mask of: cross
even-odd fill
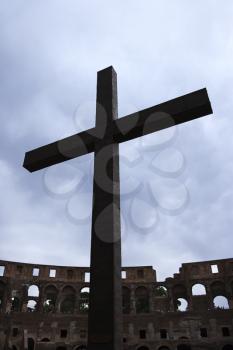
[[[126,141],[204,116],[213,113],[206,89],[202,89],[118,119],[117,102],[117,76],[112,66],[98,72],[97,79],[96,127],[90,129],[39,148],[26,152],[23,166],[31,172],[83,155],[94,151],[94,171],[91,246],[90,279],[90,293],[88,323],[88,350],[122,350],[122,327],[123,323],[122,312],[121,250],[120,199],[119,160],[119,144]]]

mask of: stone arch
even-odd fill
[[[32,312],[36,311],[37,306],[37,302],[34,300],[28,300],[27,306],[27,310],[28,312]]]
[[[124,286],[122,288],[122,301],[123,313],[125,314],[129,314],[130,312],[130,306],[131,292],[129,288]]]
[[[62,290],[62,294],[60,306],[60,311],[63,313],[74,313],[75,305],[76,293],[75,289],[71,286],[65,286]]]
[[[51,292],[50,291],[54,292],[56,289],[57,294],[58,292],[58,288],[56,284],[52,283],[47,283],[44,287],[44,293],[49,292],[47,291]]]
[[[43,308],[44,312],[53,312],[55,311],[55,307],[58,295],[58,289],[53,285],[47,285],[44,290],[44,297]]]
[[[215,297],[219,295],[225,296],[226,298],[226,289],[224,283],[221,281],[217,281],[213,282],[210,286],[211,292],[213,297]]]
[[[223,350],[233,350],[233,345],[229,344],[225,345],[224,345],[222,349]]]
[[[33,338],[28,338],[28,342],[27,340],[28,346],[28,350],[34,350],[35,346],[35,342]]]
[[[50,342],[50,339],[48,338],[45,338],[41,339],[41,342]]]
[[[213,300],[215,310],[216,309],[229,309],[229,302],[227,298],[225,296],[221,295],[217,295]]]
[[[63,287],[62,292],[63,295],[67,295],[76,294],[76,291],[74,287],[69,285],[67,285]]]
[[[197,283],[193,285],[192,288],[192,294],[193,296],[206,295],[206,289],[205,285],[204,285],[200,283]]]
[[[88,312],[89,306],[89,298],[90,288],[88,287],[83,287],[82,289],[81,287],[80,294],[79,307],[79,311],[83,312],[85,312],[83,313]]]
[[[155,298],[156,297],[167,297],[168,295],[168,291],[166,287],[161,285],[162,286],[157,286],[154,291]]]
[[[39,297],[40,291],[39,292],[39,287],[36,285],[30,285],[28,288],[28,297]]]
[[[149,311],[149,292],[147,288],[143,286],[139,286],[141,287],[137,287],[135,291],[136,307],[136,312],[139,313],[148,313]]]
[[[176,311],[181,311],[183,312],[188,310],[188,303],[187,299],[183,298],[179,298],[175,300],[175,305]]]
[[[177,350],[191,350],[191,346],[186,344],[181,344],[177,346]]]

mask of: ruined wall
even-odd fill
[[[127,267],[122,268],[124,327],[123,341],[125,349],[156,350],[218,349],[229,350],[233,348],[233,259],[222,260],[183,264],[178,273],[164,281],[156,281],[156,271],[151,266]],[[11,349],[15,350],[24,349],[32,350],[39,349],[84,349],[87,341],[87,329],[89,282],[89,268],[81,267],[37,265],[4,261],[0,261],[0,349]]]

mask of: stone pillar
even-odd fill
[[[150,286],[149,293],[149,311],[150,313],[154,311],[154,306],[153,291],[153,286]]]
[[[56,301],[54,311],[55,313],[59,313],[60,312],[59,308],[60,310],[60,304],[62,300],[61,301],[62,297],[62,293],[60,289],[59,288],[59,292],[58,292]]]
[[[169,301],[169,310],[170,312],[174,312],[175,310],[174,305],[174,301],[172,292],[171,288],[167,288],[167,290]]]
[[[75,308],[74,313],[75,311],[75,315],[76,314],[80,313],[80,304],[79,306],[80,300],[80,287],[78,293],[76,292]]]
[[[191,320],[189,321],[190,337],[192,339],[197,339],[197,334],[196,329],[197,327],[196,322],[195,320]]]
[[[188,296],[187,294],[188,307],[188,311],[193,311],[193,306],[192,291],[192,286],[190,285],[189,284],[187,290]]]
[[[148,339],[150,340],[154,340],[155,334],[154,330],[154,326],[153,323],[150,322],[150,324],[149,322],[147,327],[148,333]]]
[[[37,302],[37,312],[43,312],[43,307],[44,295],[43,290],[41,286],[39,286],[39,296]]]
[[[58,322],[53,322],[51,325],[51,331],[52,329],[51,334],[51,342],[56,342],[56,336],[58,324]]]
[[[209,310],[214,309],[214,304],[212,295],[211,290],[209,285],[206,285],[206,295],[208,304],[208,308]]]
[[[209,320],[210,328],[210,337],[217,337],[217,328],[216,319],[211,319]]]
[[[134,285],[131,289],[131,293],[130,304],[130,314],[136,314],[136,301],[135,294],[135,290]]]
[[[133,323],[129,323],[128,328],[129,339],[132,340],[134,339],[134,327]]]
[[[168,335],[169,339],[174,339],[174,332],[173,321],[169,321]]]

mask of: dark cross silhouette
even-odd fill
[[[90,281],[90,294],[88,324],[88,350],[122,350],[122,296],[121,265],[121,243],[120,210],[119,155],[119,143],[123,142],[157,131],[213,113],[206,89],[199,90],[194,92],[133,114],[117,119],[117,76],[112,66],[98,72],[97,83],[96,126],[90,129],[31,151],[25,154],[24,167],[31,172],[95,151],[94,170],[92,223],[91,248]]]

